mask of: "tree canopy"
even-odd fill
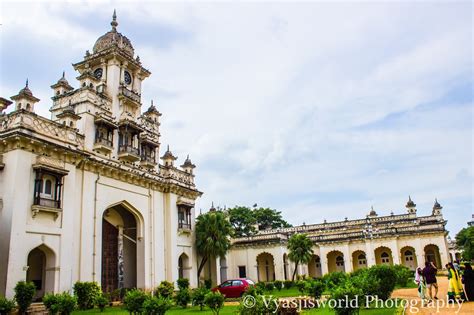
[[[258,232],[256,227],[258,226],[258,230],[274,229],[278,228],[291,227],[291,225],[282,218],[281,212],[270,208],[253,208],[242,206],[236,206],[236,207],[228,209],[228,211],[230,222],[234,229],[235,233],[235,237],[244,237],[253,235]]]
[[[464,260],[471,261],[474,257],[474,226],[470,226],[459,231],[455,238],[457,247],[461,249],[464,253],[462,255]]]
[[[288,257],[291,261],[295,262],[295,268],[293,273],[292,280],[294,281],[298,266],[300,263],[305,264],[309,263],[312,257],[313,253],[313,243],[307,234],[294,234],[289,238],[287,247],[289,252]]]
[[[219,211],[212,211],[199,215],[196,220],[195,230],[196,234],[196,248],[197,252],[202,258],[198,268],[198,280],[205,263],[212,257],[224,257],[230,246],[230,237],[233,236],[233,230],[231,225],[227,219],[227,215],[223,212]]]

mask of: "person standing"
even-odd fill
[[[435,288],[434,299],[438,300],[437,299],[438,289],[437,281],[436,277],[437,269],[433,262],[428,262],[428,260],[425,264],[425,268],[422,270],[422,274],[425,279],[429,294],[430,299],[433,299],[432,289],[433,287]]]
[[[418,293],[420,297],[422,300],[423,302],[426,298],[426,285],[425,280],[422,274],[422,270],[419,266],[416,270],[415,275],[415,282],[418,286]]]
[[[470,264],[471,263],[465,263],[464,268],[464,272],[462,277],[462,281],[464,285],[464,287],[465,295],[468,301],[474,301],[474,273]]]
[[[462,285],[460,277],[458,272],[454,267],[452,263],[448,263],[447,265],[448,271],[449,288],[448,289],[448,302],[454,302],[456,298],[457,299],[463,300],[464,298],[464,294]]]

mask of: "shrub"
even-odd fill
[[[293,287],[294,286],[294,282],[290,280],[285,280],[284,283],[284,287],[285,289],[289,289]]]
[[[46,294],[45,294],[42,300],[43,303],[47,310],[50,315],[56,315],[59,310],[58,300],[56,295],[53,293],[48,293]]]
[[[374,277],[377,282],[378,282],[378,286],[374,289],[380,299],[385,300],[389,298],[395,287],[396,283],[396,273],[393,267],[382,265],[376,265],[371,267],[370,267],[368,272],[370,277]]]
[[[3,315],[7,315],[15,308],[15,304],[14,300],[10,300],[4,297],[0,297],[0,314]]]
[[[363,268],[365,269],[360,269],[355,272],[351,274],[349,279],[355,287],[360,288],[365,296],[373,296],[378,295],[378,289],[380,286],[380,282],[381,280],[374,276],[371,272],[370,274],[369,269]]]
[[[279,291],[281,291],[281,290],[283,286],[283,282],[279,280],[275,280],[274,283],[273,282],[275,288]]]
[[[208,289],[210,290],[212,287],[212,281],[211,279],[208,279],[204,280],[204,286]]]
[[[179,289],[188,289],[189,287],[189,279],[185,278],[179,278],[177,281],[178,290]]]
[[[95,305],[99,308],[102,313],[106,307],[109,303],[109,300],[106,295],[102,294],[101,295],[97,297],[95,301]]]
[[[278,310],[278,306],[277,299],[272,296],[265,296],[259,295],[255,297],[255,303],[249,303],[249,300],[244,299],[240,302],[239,311],[239,315],[252,315],[275,314]],[[254,302],[251,299],[250,302]]]
[[[306,281],[304,280],[297,280],[295,284],[298,289],[302,295],[305,292],[306,288]]]
[[[68,315],[72,313],[76,307],[77,305],[77,299],[76,297],[71,295],[67,292],[64,292],[60,294],[57,294],[56,299],[57,297],[58,310],[61,314],[62,315]]]
[[[132,289],[126,293],[124,300],[125,309],[129,311],[130,314],[141,314],[143,310],[143,305],[145,301],[148,297],[144,292],[137,289]]]
[[[183,288],[178,291],[175,297],[176,304],[184,308],[186,308],[188,304],[191,300],[191,296],[190,291],[188,288]]]
[[[161,296],[161,297],[170,299],[173,297],[174,289],[173,283],[166,281],[162,281],[159,286],[155,289],[154,295],[157,296]]]
[[[325,284],[320,280],[309,280],[311,281],[306,281],[305,291],[312,297],[316,299],[319,299],[324,291],[325,287]]]
[[[333,309],[337,315],[345,315],[358,314],[359,312],[360,304],[362,296],[363,293],[361,289],[357,288],[350,281],[346,281],[338,285],[331,290],[331,299],[338,301]]]
[[[253,286],[249,286],[245,292],[244,292],[243,296],[252,295],[250,296],[257,297],[258,295],[262,295],[264,293],[262,288],[261,287]]]
[[[166,311],[170,309],[172,305],[170,299],[169,299],[159,296],[151,297],[149,295],[143,303],[143,309],[147,315],[162,315],[166,313]]]
[[[265,282],[257,282],[255,286],[259,292],[264,292],[266,287]]]
[[[401,265],[395,265],[391,268],[393,268],[396,274],[396,285],[400,286],[401,287],[406,287],[408,282],[408,281],[412,279],[414,274],[408,267]]]
[[[98,296],[102,294],[101,288],[99,286],[96,282],[76,282],[73,287],[75,297],[76,295],[78,305],[80,310],[92,309]]]
[[[265,285],[265,290],[269,292],[273,290],[274,289],[275,289],[274,283],[272,282],[266,282]]]
[[[205,306],[205,297],[208,292],[209,294],[209,289],[203,286],[201,286],[193,291],[192,296],[192,305],[195,306],[199,306],[201,311],[202,311],[204,306]]]
[[[14,287],[15,294],[14,298],[18,306],[20,315],[21,314],[26,314],[26,312],[28,308],[31,304],[36,291],[36,288],[33,282],[29,282],[21,281],[16,284],[15,289]]]
[[[224,300],[225,300],[224,296],[219,292],[215,292],[210,292],[206,294],[205,299],[205,304],[210,308],[213,313],[214,314],[218,315],[224,304]]]
[[[347,279],[347,274],[343,272],[332,272],[327,274],[323,277],[323,281],[325,282],[327,288],[331,288],[339,286],[342,283]]]

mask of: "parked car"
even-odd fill
[[[221,293],[227,298],[232,298],[241,297],[246,290],[251,286],[254,286],[255,284],[252,280],[244,278],[240,278],[242,279],[234,279],[228,280],[224,282],[218,286],[212,289],[213,292],[219,291]]]

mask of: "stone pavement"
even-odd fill
[[[423,306],[420,299],[416,288],[410,289],[399,289],[394,291],[392,295],[393,298],[402,298],[407,300],[413,307],[407,307],[404,314],[422,314],[420,315],[429,314],[474,314],[474,302],[465,302],[460,305],[456,304],[447,305],[447,300],[448,280],[446,276],[440,276],[437,278],[439,287],[438,295],[439,301],[437,306],[435,300],[433,304]]]

